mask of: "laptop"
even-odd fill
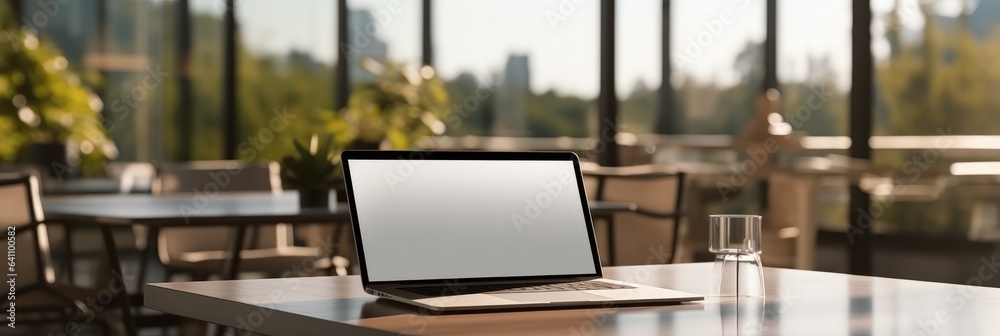
[[[572,152],[459,152],[437,151],[349,151],[341,155],[363,285],[367,293],[436,311],[458,311],[553,307],[663,304],[704,299],[701,295],[603,278],[600,261],[578,157]]]

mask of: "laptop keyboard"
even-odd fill
[[[445,296],[484,293],[519,293],[542,292],[571,291],[596,290],[623,289],[631,289],[635,287],[598,281],[583,281],[581,282],[553,283],[521,284],[496,284],[453,286],[428,286],[399,288],[402,290],[426,296]]]

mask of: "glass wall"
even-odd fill
[[[846,136],[848,127],[851,57],[851,7],[849,2],[834,0],[804,2],[791,0],[778,1],[777,44],[778,51],[777,72],[781,90],[782,112],[794,131],[813,136]]]
[[[336,44],[336,2],[321,0],[306,0],[283,2],[260,0],[242,0],[237,3],[235,11],[238,24],[237,47],[238,68],[237,73],[238,94],[237,103],[239,126],[238,157],[243,160],[277,160],[293,152],[293,140],[306,142],[313,133],[324,134],[327,123],[334,114],[334,68],[337,61]]]
[[[92,68],[102,69],[104,84],[100,91],[104,100],[105,108],[103,114],[113,122],[105,124],[121,152],[120,160],[131,161],[145,161],[162,156],[165,149],[161,140],[163,129],[158,127],[175,107],[172,103],[169,95],[175,84],[174,47],[172,43],[174,12],[171,2],[150,2],[117,0],[106,2],[106,45],[98,52],[85,58]]]
[[[763,44],[765,36],[765,0],[742,0],[705,2],[696,0],[673,0],[672,16],[673,34],[671,41],[673,76],[671,80],[678,92],[677,98],[681,113],[679,131],[683,134],[738,134],[754,114],[755,99],[761,92],[764,75]]]
[[[1000,56],[1000,3],[993,1],[872,0],[875,100],[872,104],[874,163],[895,177],[860,181],[885,209],[876,216],[876,230],[962,236],[998,221],[987,218],[1000,198],[986,187],[998,183],[992,176],[955,169],[968,162],[999,161],[996,138],[962,138],[1000,134],[995,114],[1000,108],[1000,69],[993,64]],[[621,132],[654,133],[661,108],[658,89],[667,80],[674,89],[673,132],[679,135],[739,135],[754,114],[766,72],[777,71],[784,119],[802,136],[847,136],[849,127],[851,9],[849,1],[777,1],[777,69],[764,68],[765,0],[671,0],[670,78],[662,78],[662,0],[617,0],[616,93],[620,101]],[[59,5],[59,11],[48,11],[37,2],[22,1],[22,20],[61,49],[71,67],[78,68],[103,101],[103,111],[120,160],[223,159],[223,65],[225,0],[191,0],[188,25],[192,48],[188,68],[178,68],[178,1],[78,0]],[[463,117],[446,125],[449,136],[592,137],[598,129],[596,100],[599,92],[599,1],[480,1],[434,0],[431,7],[434,67],[447,86],[453,110]],[[271,1],[235,0],[237,56],[238,159],[277,159],[290,152],[291,141],[326,131],[327,120],[334,114],[336,63],[345,60],[352,86],[375,79],[360,66],[364,57],[399,63],[414,70],[421,64],[422,1],[348,0],[348,44],[337,47],[337,2],[322,0]],[[741,151],[728,149],[724,155],[697,155],[697,160],[728,164],[746,159]],[[189,73],[192,93],[190,108],[180,111],[179,75]],[[845,152],[834,145],[830,151],[801,151],[788,156],[786,161]],[[823,215],[822,223],[843,223],[840,217]],[[756,202],[758,193],[744,193],[748,204]],[[348,60],[337,59],[340,47],[346,48]],[[820,213],[847,213],[841,207]],[[190,139],[190,148],[182,148],[182,139]]]
[[[936,135],[949,128],[954,135],[1000,134],[1000,124],[987,122],[1000,107],[1000,98],[995,94],[1000,75],[994,64],[1000,50],[1000,4],[995,1],[941,1],[933,2],[909,0],[892,1],[878,0],[871,5],[876,17],[873,28],[875,49],[877,94],[879,99],[875,117],[875,134],[880,135]]]
[[[160,125],[171,106],[168,86],[173,72],[168,51],[172,51],[173,6],[171,1],[105,1],[103,14],[98,1],[93,0],[45,3],[41,2],[23,1],[20,21],[28,27],[38,32],[43,40],[56,46],[65,56],[70,68],[77,70],[83,83],[91,87],[101,99],[100,108],[104,125],[116,146],[103,149],[110,157],[121,160],[148,160],[161,156],[164,150],[160,138],[163,130],[153,125]],[[82,151],[91,146],[82,146]]]
[[[659,93],[662,76],[662,23],[662,1],[652,0],[617,1],[616,16],[616,82],[617,96],[619,100],[620,130],[624,132],[639,133],[655,133],[660,111]]]
[[[348,41],[347,48],[349,77],[353,85],[375,82],[376,75],[363,67],[365,58],[380,62],[393,62],[415,71],[421,66],[421,44],[422,6],[420,0],[350,0],[348,4]]]
[[[224,147],[222,109],[223,104],[222,91],[223,38],[222,19],[225,9],[224,1],[215,0],[191,0],[190,22],[192,51],[189,70],[191,78],[192,102],[189,125],[192,134],[188,135],[179,132],[184,128],[179,127],[169,134],[191,137],[193,146],[183,149],[179,148],[178,151],[190,151],[191,160],[216,160],[224,158]],[[177,156],[167,157],[167,160],[177,159],[181,154],[177,152]]]
[[[594,1],[580,3],[550,0],[484,1],[437,0],[432,7],[435,63],[438,73],[446,82],[453,103],[465,117],[458,126],[450,125],[448,132],[453,135],[476,135],[550,137],[562,136],[583,137],[596,133],[596,99],[599,89],[599,40],[598,3]]]
[[[980,168],[970,170],[968,162],[1000,161],[993,137],[971,138],[967,136],[997,135],[1000,129],[996,113],[1000,108],[1000,69],[995,65],[1000,56],[1000,1],[939,1],[933,2],[909,0],[893,1],[881,0],[871,2],[875,18],[873,30],[874,40],[876,106],[874,110],[874,134],[889,137],[872,139],[876,164],[897,173],[890,187],[888,183],[874,193],[871,215],[877,222],[876,229],[886,232],[914,233],[938,236],[967,236],[973,239],[1000,232],[1000,221],[996,215],[1000,186],[994,175],[999,171],[996,166],[971,166]]]
[[[808,136],[848,136],[849,99],[851,74],[851,2],[836,0],[812,1],[778,0],[777,5],[777,73],[781,97],[781,113],[795,135]],[[848,214],[848,186],[850,181],[845,176],[831,176],[827,174],[810,177],[816,182],[812,191],[816,195],[814,216],[818,227],[829,230],[843,230]],[[828,155],[846,156],[846,148],[827,148],[798,152],[784,158],[786,162],[793,164],[815,162],[821,164],[833,162]],[[827,145],[837,141],[825,141]]]

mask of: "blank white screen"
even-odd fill
[[[351,159],[349,163],[357,217],[369,281],[389,281],[578,274],[596,274],[573,161],[545,161],[431,160],[415,161]]]

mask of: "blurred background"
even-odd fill
[[[55,195],[61,182],[115,178],[106,167],[117,162],[147,162],[157,166],[201,160],[276,161],[295,153],[294,141],[308,141],[311,134],[331,135],[340,148],[516,150],[571,150],[600,167],[637,166],[684,172],[688,181],[679,193],[685,215],[663,229],[599,228],[599,242],[613,229],[619,253],[609,264],[643,264],[649,233],[680,236],[677,261],[706,261],[704,230],[708,213],[763,213],[774,243],[764,242],[765,262],[771,265],[963,284],[1000,246],[1000,42],[1000,1],[984,0],[717,0],[554,0],[550,1],[368,0],[89,0],[63,1],[6,0],[0,46],[0,160],[7,165],[40,164]],[[366,104],[397,85],[414,85],[419,94],[401,89],[400,98],[420,110],[391,117],[389,104],[374,112]]]

